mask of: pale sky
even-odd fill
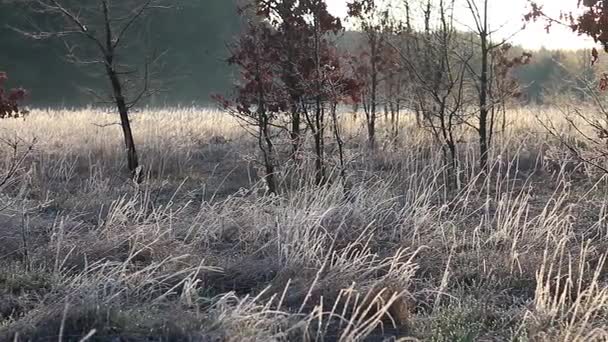
[[[548,35],[545,30],[543,22],[528,24],[526,29],[516,34],[512,40],[515,44],[523,45],[527,49],[537,49],[543,47],[550,49],[568,49],[589,48],[594,46],[593,41],[572,32],[569,28],[553,25]],[[489,0],[490,6],[490,18],[494,29],[502,28],[496,36],[508,37],[519,31],[523,25],[523,16],[526,12],[528,0]],[[545,13],[558,19],[560,11],[576,11],[577,0],[537,0],[537,3],[542,4]],[[464,0],[457,0],[456,10],[458,21],[465,25],[472,25],[471,16]],[[342,17],[346,15],[346,0],[327,0],[330,11]],[[409,2],[415,4],[415,0]]]

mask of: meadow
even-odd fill
[[[1,171],[10,176],[0,186],[0,341],[544,341],[608,341],[608,282],[606,261],[608,244],[607,177],[569,158],[563,147],[538,123],[537,116],[559,116],[552,108],[532,108],[509,111],[507,130],[496,135],[488,177],[477,173],[475,137],[464,131],[460,142],[460,187],[449,186],[441,151],[410,116],[403,119],[399,139],[382,144],[372,153],[366,150],[363,123],[351,114],[343,113],[347,183],[336,181],[320,187],[308,181],[312,156],[298,165],[281,164],[279,195],[268,195],[261,180],[256,140],[227,114],[209,109],[178,108],[163,110],[144,110],[134,115],[133,126],[144,175],[142,183],[131,182],[126,168],[120,130],[114,114],[96,110],[33,111],[27,119],[0,120]]]

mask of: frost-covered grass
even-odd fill
[[[134,116],[134,130],[146,177],[140,185],[127,180],[120,133],[114,115],[96,111],[35,111],[26,121],[8,120],[0,122],[3,173],[36,137],[36,143],[13,178],[0,188],[0,341],[376,341],[391,340],[458,341],[521,340],[548,341],[608,341],[608,284],[606,258],[608,242],[606,179],[579,169],[571,170],[553,153],[561,147],[542,132],[531,111],[511,111],[509,130],[497,136],[489,178],[476,174],[475,139],[468,131],[461,134],[461,189],[450,187],[439,151],[411,119],[404,119],[400,139],[395,143],[384,143],[374,154],[366,152],[362,127],[345,113],[344,117],[348,181],[317,187],[305,180],[309,171],[306,156],[300,165],[281,164],[281,195],[268,196],[259,180],[255,139],[243,131],[238,123],[223,113],[196,109],[148,110]]]

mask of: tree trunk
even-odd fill
[[[459,168],[458,163],[457,148],[456,144],[452,141],[451,140],[447,142],[447,146],[449,150],[450,156],[450,162],[449,166],[451,171],[450,170],[450,175],[453,177],[454,185],[456,189],[460,189],[459,180]]]
[[[346,185],[346,172],[345,167],[343,142],[340,131],[339,123],[337,115],[337,103],[332,103],[331,107],[331,111],[333,126],[334,137],[336,141],[338,149],[338,153],[340,169],[340,176],[343,185]]]
[[[479,105],[480,109],[479,120],[479,132],[480,154],[480,170],[483,172],[487,171],[488,161],[488,152],[489,148],[488,139],[488,95],[489,85],[488,74],[490,51],[488,45],[488,5],[487,0],[485,0],[483,11],[483,28],[480,33],[481,47],[481,64],[480,87]]]
[[[106,73],[109,78],[112,87],[114,100],[119,112],[127,156],[127,162],[129,170],[136,181],[140,181],[137,171],[139,164],[138,158],[129,119],[129,108],[127,104],[123,93],[122,84],[119,78],[118,74],[114,68],[115,48],[114,42],[115,42],[111,26],[111,19],[108,1],[104,0],[102,6],[104,18],[105,32],[105,51],[101,51],[105,54],[105,61]]]
[[[375,129],[377,106],[378,71],[377,68],[377,38],[376,33],[371,33],[370,42],[370,51],[371,77],[370,101],[368,110],[366,113],[367,118],[368,140],[368,145],[370,150],[375,150],[375,135],[376,129]]]
[[[257,119],[259,128],[258,143],[263,156],[265,171],[263,178],[265,181],[267,187],[267,191],[271,194],[277,194],[277,186],[275,176],[275,168],[273,156],[274,152],[274,147],[271,136],[270,128],[270,119],[266,111],[266,105],[264,88],[259,86],[258,93],[258,103],[257,113],[258,117]],[[256,82],[261,85],[261,71],[258,63],[256,66]]]
[[[269,126],[269,119],[263,108],[265,107],[262,105],[259,111],[260,132],[259,133],[259,145],[263,155],[265,170],[264,179],[266,183],[268,192],[271,194],[277,194],[277,189],[275,177],[275,170],[272,157],[273,151],[273,144],[270,137]]]
[[[371,150],[375,150],[375,126],[377,106],[377,78],[376,52],[376,47],[375,41],[372,47],[372,60],[371,65],[372,63],[371,97],[370,110],[368,127],[369,141],[369,146]]]
[[[488,163],[488,134],[487,130],[488,126],[487,91],[488,76],[487,74],[488,62],[488,52],[484,42],[482,45],[482,70],[480,80],[480,98],[479,131],[480,157],[480,168],[482,171],[486,171]]]
[[[324,185],[326,180],[326,176],[324,158],[324,112],[323,105],[320,98],[316,98],[315,123],[314,131],[315,151],[315,179],[317,185]]]
[[[321,69],[322,68],[321,59],[321,46],[320,19],[317,14],[315,14],[314,21],[314,51],[316,74],[315,87],[315,91],[317,94],[315,100],[315,116],[313,125],[315,145],[315,152],[316,156],[315,163],[315,177],[317,185],[324,185],[326,181],[326,176],[324,158],[324,135],[325,129],[324,106],[322,97],[323,85],[324,81]]]
[[[106,66],[106,71],[112,85],[114,100],[119,112],[127,156],[127,162],[129,170],[133,176],[136,176],[137,169],[139,165],[138,157],[130,124],[129,113],[129,109],[126,103],[125,97],[124,97],[120,80],[115,70],[109,65]]]
[[[293,152],[292,158],[297,161],[297,156],[299,152],[301,143],[301,117],[296,105],[292,104],[291,115],[292,117],[290,137],[292,145],[292,154]],[[295,103],[296,103],[297,99],[292,99],[292,103]]]

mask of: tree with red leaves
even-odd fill
[[[303,75],[308,77],[302,79],[303,84],[307,85],[305,94],[304,111],[308,126],[312,132],[314,141],[315,161],[315,179],[317,184],[323,184],[327,181],[325,166],[325,138],[326,116],[330,113],[334,121],[334,126],[337,130],[336,109],[337,105],[346,97],[353,99],[358,96],[359,85],[356,81],[346,76],[337,50],[327,38],[328,33],[335,33],[342,28],[339,21],[331,20],[328,14],[325,2],[321,0],[312,0],[309,4],[311,10],[313,32],[311,41],[313,54],[311,62],[313,69]],[[340,138],[336,136],[339,145],[341,145]],[[341,163],[343,163],[341,151]]]
[[[241,37],[236,45],[232,55],[228,61],[232,65],[238,66],[241,71],[241,82],[235,86],[236,97],[233,103],[220,98],[224,108],[231,109],[234,115],[258,127],[257,138],[263,157],[265,170],[264,179],[270,193],[276,193],[274,150],[274,145],[271,135],[271,123],[278,113],[287,108],[286,94],[281,94],[281,88],[276,85],[275,78],[270,57],[266,52],[261,42],[266,40],[270,31],[269,27],[255,25],[250,23],[246,34]]]
[[[318,27],[322,36],[330,32],[336,33],[342,30],[342,25],[340,19],[329,14],[325,1],[315,0],[300,1],[290,0],[255,0],[254,5],[254,10],[258,20],[264,22],[273,28],[270,33],[265,46],[273,56],[278,71],[277,75],[283,84],[289,98],[290,106],[289,110],[290,118],[290,137],[292,145],[292,155],[296,161],[301,142],[302,129],[305,124],[304,111],[302,103],[306,90],[302,85],[303,78],[309,78],[312,71],[312,60],[307,52],[315,50],[313,40],[316,28],[311,24],[318,22]]]
[[[292,147],[292,156],[296,157],[301,147],[302,125],[306,125],[311,131],[314,142],[315,164],[315,179],[317,184],[326,183],[325,160],[325,133],[328,116],[335,117],[336,106],[348,96],[356,97],[358,83],[347,77],[339,55],[327,36],[338,33],[343,29],[340,20],[329,13],[324,0],[258,0],[240,13],[254,13],[238,41],[230,46],[231,56],[227,62],[240,69],[240,79],[235,86],[233,99],[215,96],[216,100],[233,115],[256,129],[252,133],[258,138],[264,161],[265,179],[269,192],[273,193],[277,191],[276,179],[277,155],[274,139],[285,130],[289,131]],[[281,127],[278,120],[289,121],[289,127]]]
[[[28,113],[26,110],[20,107],[26,96],[26,91],[22,88],[15,88],[8,90],[5,89],[5,85],[8,80],[8,75],[4,72],[0,72],[0,119],[11,118],[16,118],[25,117]]]

